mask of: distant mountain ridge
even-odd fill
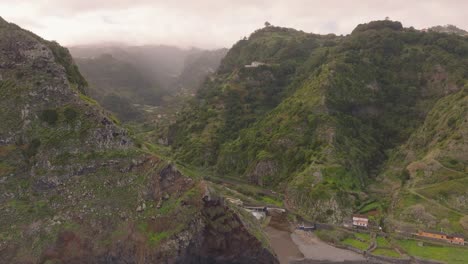
[[[69,47],[72,56],[78,58],[93,58],[98,57],[104,54],[109,54],[117,59],[134,65],[140,72],[147,79],[160,84],[161,88],[168,90],[173,89],[173,85],[176,80],[177,76],[181,74],[186,64],[186,59],[190,60],[190,56],[195,57],[199,56],[207,51],[197,48],[183,49],[175,46],[159,45],[131,46],[105,46],[93,45],[75,46]]]

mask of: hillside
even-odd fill
[[[431,203],[436,200],[443,207],[455,199],[461,205],[468,190],[464,181],[453,194],[443,195],[450,187],[446,181],[447,171],[442,170],[426,181],[415,173],[395,169],[394,161],[406,165],[439,153],[441,161],[459,181],[466,176],[466,105],[468,73],[468,40],[460,36],[404,28],[398,21],[376,21],[358,25],[352,34],[342,37],[331,35],[322,36],[284,28],[270,26],[256,31],[247,39],[241,40],[230,49],[216,74],[205,83],[189,106],[178,117],[178,121],[169,128],[168,139],[178,158],[197,166],[212,168],[221,176],[238,178],[285,193],[288,207],[311,219],[339,223],[367,204],[376,201],[380,212],[389,213],[404,222],[423,227],[428,223],[399,215],[399,208],[405,208],[405,195],[416,189]],[[449,227],[457,231],[468,232],[460,227],[459,221],[467,215],[462,206],[456,206],[457,213],[449,219]],[[442,214],[434,215],[434,228],[444,221]],[[264,63],[257,67],[244,67],[255,61]],[[409,152],[412,158],[398,158]],[[425,130],[425,140],[418,139]],[[421,185],[425,181],[432,186]],[[447,108],[448,101],[453,108]]]
[[[196,175],[186,176],[174,165],[142,147],[143,143],[133,140],[126,130],[120,127],[117,120],[101,108],[97,102],[86,95],[86,83],[68,51],[57,43],[47,41],[0,18],[0,148],[0,207],[2,214],[0,221],[0,263],[219,263],[278,263],[261,231],[252,224],[252,217],[229,207],[213,190],[212,186]]]

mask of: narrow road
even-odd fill
[[[427,201],[428,202],[440,207],[444,208],[460,216],[465,216],[467,215],[457,210],[445,205],[440,204],[440,203],[435,200],[428,198],[420,194],[413,189],[408,189],[408,191],[412,194],[417,196]]]

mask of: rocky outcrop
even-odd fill
[[[184,192],[193,186],[194,182],[192,179],[184,176],[172,165],[169,165],[164,168],[161,171],[157,176],[152,178],[151,190],[150,190],[152,198],[157,201],[163,199],[167,200],[171,194],[172,195],[178,197]]]
[[[189,245],[187,254],[179,259],[182,263],[196,264],[201,263],[265,263],[279,263],[272,251],[250,232],[253,232],[248,229],[248,225],[240,214],[234,211],[226,205],[222,199],[205,195],[202,201],[204,201],[202,213],[202,218],[205,224],[203,231],[198,240],[194,241]]]

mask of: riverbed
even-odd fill
[[[288,264],[292,261],[297,260],[301,260],[310,261],[310,263],[318,262],[341,263],[365,263],[365,258],[361,255],[351,251],[334,247],[318,239],[313,232],[297,230],[288,223],[285,214],[272,215],[269,224],[265,229],[272,248],[278,257],[280,264]]]

